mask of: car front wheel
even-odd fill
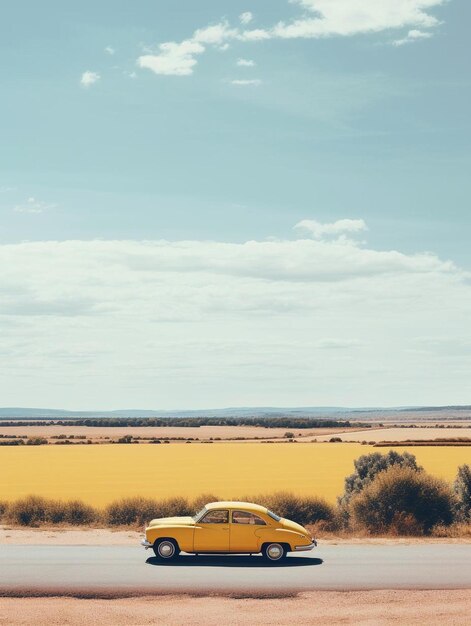
[[[287,551],[285,546],[281,544],[277,543],[268,543],[263,546],[262,553],[265,559],[272,562],[278,562],[284,559]]]
[[[155,554],[157,558],[164,560],[170,560],[174,558],[179,555],[179,550],[178,546],[174,540],[170,539],[161,539],[154,542],[153,549]]]

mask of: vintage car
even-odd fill
[[[292,521],[280,517],[265,507],[253,503],[228,501],[209,503],[193,517],[177,517],[153,519],[145,529],[145,539],[140,543],[146,548],[153,548],[157,558],[167,560],[177,557],[180,551],[197,554],[204,553],[240,553],[253,554],[261,552],[266,559],[273,562],[282,560],[288,552],[308,551],[314,548],[317,544],[304,527]]]

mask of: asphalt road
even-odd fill
[[[0,594],[15,595],[20,591],[29,594],[69,593],[73,595],[131,595],[185,592],[204,594],[211,592],[232,593],[243,595],[322,590],[407,589],[453,589],[471,588],[471,544],[423,544],[419,545],[335,545],[321,546],[309,553],[290,555],[282,565],[267,564],[260,556],[198,556],[182,554],[176,561],[160,563],[151,552],[137,546],[0,546]]]

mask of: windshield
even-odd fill
[[[203,507],[200,511],[193,516],[193,518],[195,522],[199,521],[202,517],[207,511],[206,507]]]
[[[273,519],[278,522],[281,520],[281,517],[276,514],[273,512],[267,509],[267,514]]]

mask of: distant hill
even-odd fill
[[[291,408],[263,407],[245,407],[199,410],[151,410],[125,409],[110,411],[74,411],[57,409],[10,407],[0,408],[0,419],[15,418],[61,418],[114,417],[136,417],[140,418],[161,417],[239,417],[284,416],[288,415],[301,417],[336,414],[349,412],[350,409],[339,407],[313,407]]]
[[[471,405],[458,406],[376,407],[359,407],[355,408],[343,407],[237,407],[217,409],[197,410],[150,410],[128,409],[109,411],[74,411],[58,409],[11,407],[0,408],[0,420],[11,419],[45,419],[110,418],[129,417],[133,418],[172,417],[213,417],[217,418],[230,417],[258,418],[263,417],[342,417],[357,420],[384,420],[403,419],[408,416],[412,419],[436,419],[443,417],[462,419],[471,419]]]

